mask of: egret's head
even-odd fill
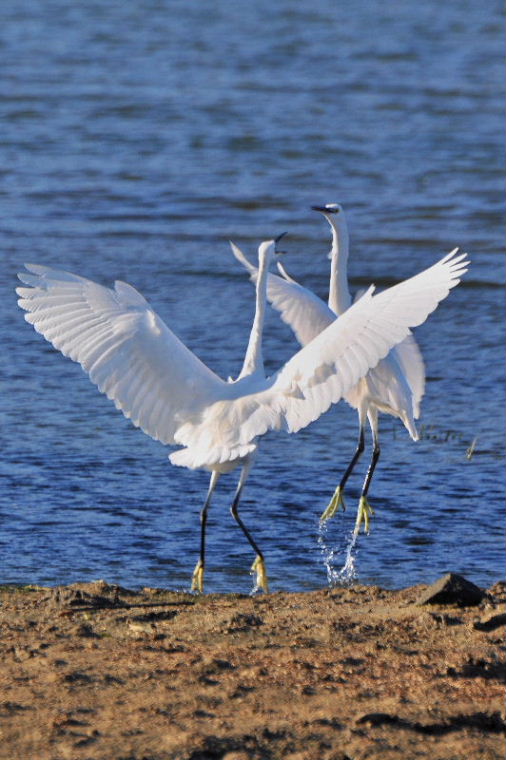
[[[315,205],[311,207],[314,210],[324,214],[328,219],[335,219],[339,214],[343,214],[343,209],[341,205],[337,203],[330,203],[323,206],[317,206]]]
[[[337,203],[329,203],[322,206],[312,206],[311,208],[323,214],[330,226],[332,231],[332,246],[329,252],[328,256],[331,260],[338,250],[342,261],[347,257],[348,245],[348,233],[346,219],[342,206]]]
[[[323,214],[332,229],[334,241],[335,242],[336,235],[340,242],[341,250],[346,244],[347,234],[347,227],[345,215],[342,206],[337,203],[329,203],[322,206],[312,206],[311,208]],[[332,256],[332,248],[328,255],[330,259]],[[340,255],[344,255],[342,249]]]
[[[259,262],[263,260],[269,264],[276,255],[284,254],[284,251],[279,250],[277,246],[278,242],[288,233],[284,232],[277,236],[276,238],[264,241],[261,243],[258,250]]]
[[[283,232],[274,239],[275,246],[274,253],[277,255],[283,255],[287,252],[281,250],[277,247],[279,242],[287,233],[288,232]]]

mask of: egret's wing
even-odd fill
[[[17,288],[20,307],[26,310],[25,319],[62,353],[80,364],[100,390],[107,395],[128,418],[150,436],[164,443],[174,443],[174,435],[179,426],[189,419],[198,418],[204,408],[227,394],[227,385],[193,354],[162,321],[139,292],[125,282],[117,281],[112,290],[79,276],[42,266],[26,265],[28,271],[17,275],[28,287]]]
[[[191,421],[178,430],[177,437],[187,448],[170,455],[172,463],[195,468],[219,464],[251,453],[255,439],[270,429],[284,429],[292,433],[308,425],[342,397],[397,344],[407,337],[410,328],[421,324],[437,305],[459,281],[468,263],[464,255],[456,256],[454,251],[432,267],[374,297],[372,288],[358,301],[306,346],[293,356],[277,374],[268,379],[253,376],[229,385],[236,395],[217,402],[206,409],[200,421]]]
[[[425,363],[420,349],[414,337],[410,332],[406,339],[393,348],[390,355],[392,362],[381,362],[370,374],[375,376],[374,383],[379,395],[380,400],[385,401],[393,409],[397,411],[403,407],[404,389],[399,392],[396,400],[392,398],[392,389],[388,388],[389,383],[388,376],[392,371],[396,374],[402,373],[411,393],[411,403],[413,419],[418,419],[420,415],[420,404],[425,391]],[[355,300],[361,298],[365,291],[361,290],[355,295]],[[453,256],[459,249],[455,249],[449,256]],[[379,392],[382,385],[385,392]]]
[[[172,462],[192,467],[210,466],[248,455],[254,448],[254,439],[269,429],[284,429],[294,432],[312,422],[337,401],[373,366],[409,334],[409,328],[422,323],[465,272],[468,263],[464,255],[456,256],[454,251],[436,264],[418,275],[373,297],[373,287],[355,304],[294,356],[276,375],[269,379],[253,375],[235,383],[224,383],[190,352],[164,324],[141,295],[129,285],[119,282],[110,290],[81,277],[43,267],[29,266],[20,278],[29,288],[18,288],[20,306],[27,311],[26,319],[64,354],[81,363],[92,379],[132,421],[150,435],[166,443],[178,442],[189,448],[171,455]]]
[[[413,414],[414,402],[413,393],[402,368],[398,361],[395,346],[376,366],[369,371],[364,379],[345,395],[345,400],[355,408],[359,408],[363,400],[365,394],[378,410],[399,417],[403,422],[410,435],[415,440],[419,439]]]
[[[395,347],[393,351],[412,393],[413,417],[418,420],[420,413],[420,403],[425,391],[425,366],[422,354],[418,345],[413,335],[409,334],[407,338]]]
[[[282,426],[293,433],[316,419],[349,390],[396,345],[409,336],[409,328],[420,325],[457,284],[467,269],[468,261],[465,254],[457,255],[456,249],[433,266],[377,295],[373,295],[374,287],[369,288],[365,295],[300,351],[271,379],[272,386],[266,393],[269,403],[269,413],[272,418],[274,410],[279,418],[265,428],[259,413],[256,423],[262,433],[268,427]],[[240,430],[241,436],[252,434],[245,423]]]
[[[335,320],[336,316],[319,297],[287,276],[288,279],[269,273],[267,280],[267,297],[272,306],[279,312],[283,321],[291,327],[299,343],[305,345],[315,338],[318,334]],[[257,269],[247,258],[243,252],[235,244],[231,243],[231,247],[234,255],[249,272],[252,282],[256,282]]]
[[[232,252],[235,257],[243,266],[249,273],[252,277],[256,277],[258,270],[256,265],[252,264],[242,250],[235,244],[231,241],[229,241],[231,248]]]

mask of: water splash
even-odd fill
[[[258,578],[256,570],[251,569],[250,571],[250,575],[252,578],[253,585],[251,590],[248,595],[252,597],[258,595],[262,590],[258,582],[257,578]]]
[[[327,531],[328,533],[327,521],[320,520],[319,524],[318,535],[318,543],[323,558],[327,573],[327,579],[330,587],[351,585],[357,578],[356,561],[357,556],[355,549],[358,533],[354,530],[350,531],[346,538],[346,543],[344,549],[329,546],[327,542]],[[344,564],[337,570],[336,565],[344,553]]]
[[[268,588],[267,579],[265,575],[265,567],[266,566],[262,565],[262,571],[259,571],[257,567],[257,561],[256,559],[250,570],[250,576],[252,577],[253,585],[252,589],[249,593],[249,596],[255,596],[262,593],[265,593]],[[263,576],[263,581],[265,585],[263,585],[262,580]]]

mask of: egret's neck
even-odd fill
[[[241,371],[237,379],[257,373],[265,374],[262,350],[262,337],[265,314],[268,268],[269,262],[267,258],[262,256],[260,259],[258,273],[256,283],[256,306],[254,319],[250,334],[248,346]]]
[[[347,265],[349,246],[349,242],[347,226],[345,220],[340,220],[338,225],[331,224],[332,232],[331,267],[328,304],[329,308],[337,315],[344,313],[351,304],[351,298],[348,287],[347,270]]]

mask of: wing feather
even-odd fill
[[[420,415],[420,404],[425,391],[425,365],[421,351],[413,335],[409,334],[407,338],[395,347],[393,350],[401,369],[411,390],[412,395],[413,415],[414,419],[418,419]]]
[[[165,443],[173,443],[176,430],[185,420],[200,416],[203,409],[218,399],[228,395],[227,384],[202,363],[174,334],[155,313],[141,294],[128,284],[118,281],[112,290],[79,276],[37,265],[27,265],[27,271],[19,275],[22,282],[31,287],[18,287],[19,305],[26,311],[25,318],[61,352],[80,364],[94,382],[134,424],[140,427],[149,435]],[[153,412],[156,407],[158,415],[163,408],[163,423]]]
[[[328,306],[316,295],[293,280],[269,273],[267,280],[267,297],[272,306],[280,313],[280,317],[293,330],[298,341],[301,345],[305,345],[315,338],[318,334],[335,320],[336,316]],[[248,270],[252,281],[256,283],[257,269],[247,258],[240,248],[231,242],[232,251],[239,262]]]
[[[425,389],[425,368],[422,354],[410,331],[406,338],[392,349],[391,360],[387,366],[382,360],[370,374],[375,401],[382,403],[394,413],[405,407],[412,408],[412,414],[415,419],[419,417],[421,400]],[[269,274],[271,285],[267,296],[274,307],[281,312],[281,317],[293,330],[300,344],[304,346],[312,340],[336,318],[327,305],[311,292],[290,277],[278,263],[285,280]],[[416,281],[410,280],[404,291],[405,300],[425,298],[427,289],[442,288],[437,298],[444,298],[448,291],[466,270],[467,263],[466,254],[458,254],[455,248],[435,265],[417,276]],[[255,279],[257,270],[240,249],[232,244],[234,255],[250,271],[251,279]],[[350,346],[350,353],[363,369],[365,343],[360,350],[358,346]],[[370,325],[369,330],[374,341],[385,350],[386,344],[380,331]],[[403,375],[402,392],[394,393],[395,378],[399,371]],[[449,265],[449,283],[439,279],[444,269]],[[343,374],[344,363],[340,367]]]
[[[410,333],[410,328],[420,325],[457,284],[467,270],[468,262],[465,254],[456,255],[457,248],[435,264],[417,275],[375,295],[373,286],[342,315],[303,348],[273,377],[270,393],[280,393],[280,416],[284,427],[292,433],[310,423],[347,393],[366,372],[388,354],[392,347],[405,339]],[[329,392],[323,405],[312,389],[321,382],[328,384]],[[327,378],[320,382],[318,374],[322,365],[331,368]]]
[[[188,448],[171,454],[171,462],[191,467],[210,467],[245,456],[254,450],[256,438],[270,429],[284,429],[294,432],[314,421],[352,387],[396,345],[409,336],[409,328],[422,323],[466,271],[467,261],[464,256],[452,254],[418,275],[377,295],[372,286],[364,296],[290,359],[276,375],[267,379],[254,375],[226,384],[199,360],[170,330],[135,289],[118,281],[113,291],[79,276],[29,264],[20,279],[31,288],[18,287],[19,305],[27,312],[25,318],[56,347],[82,365],[92,380],[134,424],[163,443],[179,443]],[[75,330],[75,310],[81,311],[81,330]]]
[[[241,455],[251,451],[251,442],[268,430],[283,428],[289,432],[295,432],[311,423],[341,398],[398,343],[409,335],[409,328],[421,324],[458,282],[464,272],[467,262],[460,258],[461,264],[447,257],[419,275],[374,296],[374,287],[369,288],[365,295],[307,345],[294,355],[277,374],[264,381],[257,380],[249,389],[239,382],[231,385],[236,391],[236,398],[217,402],[206,410],[201,423],[189,423],[178,430],[178,440],[190,448],[171,455],[171,462],[192,467],[208,466],[212,455],[214,465]]]

